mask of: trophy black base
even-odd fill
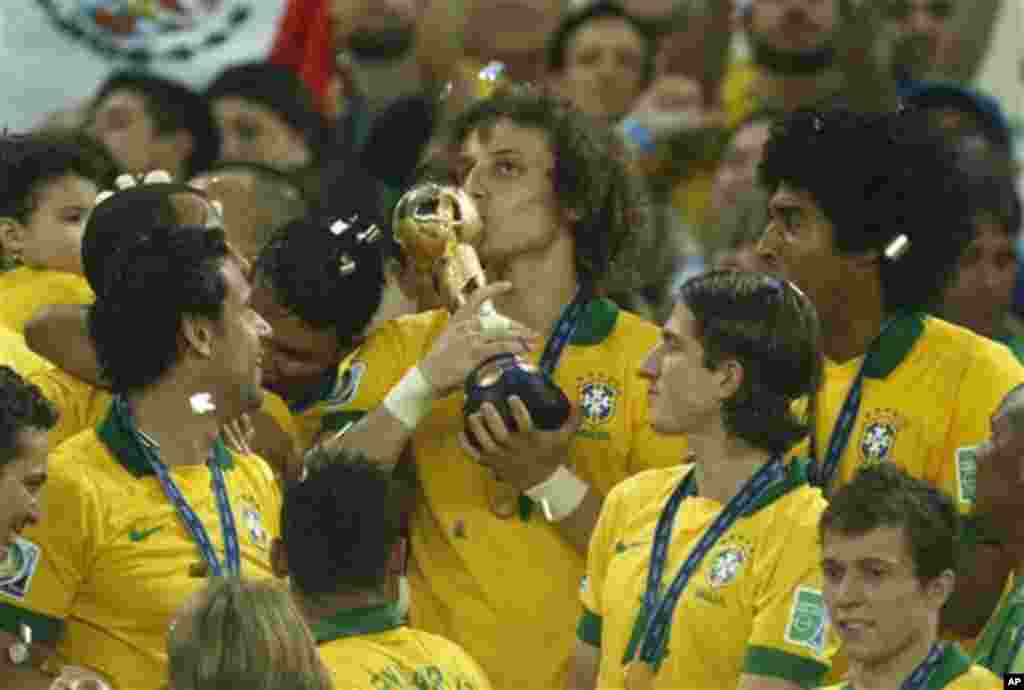
[[[523,401],[536,428],[551,431],[561,428],[570,416],[570,402],[564,393],[547,374],[537,367],[511,354],[501,354],[486,360],[471,373],[465,384],[466,401],[463,410],[464,418],[476,413],[486,401],[496,407],[509,431],[518,431],[518,426],[507,400],[511,396],[517,396]],[[466,433],[474,447],[479,447],[470,428],[466,426]]]

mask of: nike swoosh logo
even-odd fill
[[[163,529],[163,525],[145,530],[132,530],[129,535],[130,540],[133,542],[139,542],[144,540]]]
[[[615,544],[615,553],[620,554],[624,552],[633,548],[643,546],[647,544],[647,542],[640,541],[627,543],[620,541]]]

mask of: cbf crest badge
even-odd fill
[[[899,434],[905,425],[905,419],[894,410],[886,409],[872,410],[866,416],[859,445],[862,463],[871,465],[890,460]]]
[[[247,498],[243,503],[241,510],[243,524],[250,537],[254,545],[262,550],[268,550],[270,543],[269,536],[262,523],[261,514],[257,509],[254,501]]]
[[[616,413],[621,392],[621,386],[614,379],[598,375],[593,375],[589,377],[581,378],[578,385],[579,395],[579,403],[583,418],[584,435],[608,439],[608,434],[600,430]]]
[[[740,574],[750,558],[752,551],[752,544],[745,538],[738,535],[726,537],[711,557],[710,564],[706,572],[707,584],[713,588],[719,588],[732,582]]]

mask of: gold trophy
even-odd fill
[[[393,235],[418,273],[430,277],[438,294],[451,313],[463,306],[474,291],[486,285],[486,278],[476,248],[483,236],[483,224],[473,201],[463,190],[453,186],[424,183],[411,188],[398,202],[393,217]],[[516,395],[524,401],[536,428],[553,431],[564,424],[570,414],[570,404],[564,393],[544,371],[508,352],[486,360],[471,373],[465,384],[466,401],[463,410],[464,416],[475,413],[484,402],[492,402],[510,430],[516,430],[516,422],[507,401],[509,396]],[[500,482],[492,503],[492,511],[501,518],[515,514],[519,496],[515,488]],[[506,319],[497,313],[491,301],[487,300],[481,305],[480,316],[486,327],[501,328]],[[467,435],[474,444],[472,433],[467,426]]]

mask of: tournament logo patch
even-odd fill
[[[0,594],[19,600],[24,599],[30,588],[31,581],[39,563],[41,550],[37,545],[18,536],[14,542],[7,550],[6,556],[0,564]]]
[[[616,411],[621,388],[615,381],[607,377],[593,376],[579,381],[579,398],[584,424],[591,427],[601,426],[608,422],[614,415]]]
[[[862,463],[871,465],[890,460],[899,432],[905,425],[903,417],[893,410],[885,409],[871,410],[866,416],[859,445]]]
[[[713,588],[718,588],[726,585],[735,580],[749,560],[752,552],[752,544],[745,538],[740,535],[730,535],[724,539],[710,558],[705,577],[707,584]]]
[[[799,586],[796,590],[788,624],[785,631],[785,641],[791,644],[808,648],[819,654],[823,654],[827,635],[828,617],[823,596],[821,591],[805,586]]]
[[[353,362],[339,378],[334,388],[325,401],[325,406],[329,408],[339,407],[351,402],[354,398],[367,368],[366,363],[358,360]]]

